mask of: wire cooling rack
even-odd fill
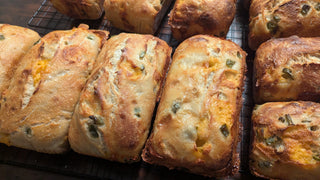
[[[131,164],[122,164],[87,156],[80,155],[72,151],[63,155],[50,155],[8,146],[0,144],[0,163],[48,172],[52,172],[77,177],[99,179],[190,179],[204,179],[203,177],[186,173],[181,171],[174,170],[170,171],[166,168],[149,165],[143,162]],[[240,171],[235,177],[231,177],[228,179],[245,179],[252,178],[248,170],[248,159],[250,132],[250,118],[253,105],[251,88],[252,74],[252,64],[253,54],[247,46],[248,22],[247,10],[242,7],[242,0],[238,0],[237,5],[237,13],[227,35],[227,39],[231,40],[248,52],[247,64],[248,70],[246,76],[245,85],[243,95],[244,102],[240,119],[243,125],[241,138],[242,140],[238,147],[238,151],[240,155],[241,162]],[[78,20],[70,18],[56,11],[49,0],[44,0],[29,21],[28,26],[32,29],[38,32],[42,36],[54,30],[66,30],[77,26],[82,23],[88,24],[91,29],[101,29],[110,31],[110,35],[118,35],[122,31],[113,27],[107,20],[102,17],[97,20]],[[156,35],[160,38],[166,41],[169,45],[175,49],[179,42],[172,38],[170,26],[168,24],[168,17],[165,17]]]
[[[49,0],[44,0],[38,9],[31,18],[28,23],[28,26],[37,31],[42,36],[54,30],[65,30],[70,29],[77,26],[82,23],[88,24],[91,29],[99,29],[108,30],[112,36],[113,35],[118,34],[123,31],[116,28],[112,27],[111,23],[104,18],[104,16],[97,20],[77,20],[66,16],[58,12],[52,5]],[[244,17],[238,12],[233,22],[227,35],[227,39],[232,40],[243,48],[243,42],[246,42],[246,39],[242,39],[246,37],[247,29],[245,22],[247,20],[242,18]],[[174,47],[178,45],[178,42],[171,37],[171,32],[170,28],[168,24],[168,17],[165,17],[159,28],[159,32],[155,35],[168,42],[168,44]],[[240,4],[240,1],[237,3]]]

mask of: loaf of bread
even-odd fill
[[[50,0],[50,1],[55,9],[61,13],[70,17],[77,19],[98,19],[102,16],[103,10],[103,4],[104,0]]]
[[[140,33],[147,34],[155,34],[172,1],[173,0],[151,0],[153,1],[147,0],[105,0],[104,4],[105,14],[106,19],[111,22],[114,27],[130,32]]]
[[[245,61],[246,53],[237,45],[233,42],[205,35],[196,35],[186,40],[179,45],[174,54],[172,64],[168,73],[164,89],[157,112],[152,133],[147,142],[142,154],[143,161],[153,164],[162,165],[170,168],[185,169],[189,172],[211,177],[217,177],[231,175],[237,172],[239,160],[236,148],[239,141],[239,116],[242,104],[242,94],[244,75],[246,67]]]
[[[271,38],[288,37],[292,35],[297,35],[301,37],[313,37],[320,36],[320,0],[252,0],[250,8],[250,23],[249,27],[250,31],[249,36],[249,45],[251,49],[256,50],[260,44],[267,40]]]
[[[21,61],[11,81],[8,89],[4,92],[1,100],[0,117],[0,142],[5,144],[38,151],[46,153],[60,153],[69,149],[67,137],[70,122],[76,103],[79,98],[80,92],[84,85],[94,65],[97,56],[103,44],[107,37],[108,32],[95,30],[91,31],[85,24],[68,31],[54,31],[44,36],[39,43],[31,48]]]
[[[236,0],[176,0],[174,7],[170,14],[169,24],[171,27],[174,38],[178,40],[183,40],[194,35],[201,34],[205,34],[217,36],[222,37],[226,37],[230,26],[234,18],[236,10]]]
[[[258,106],[256,106],[252,116],[252,148],[250,156],[250,167],[253,174],[265,178],[275,179],[298,180],[298,179],[311,180],[320,179],[320,104],[307,101],[294,101],[290,102],[274,102],[268,103]]]
[[[254,79],[255,79],[254,91],[255,103],[261,103],[271,101],[307,100],[314,101],[320,101],[320,38],[300,38],[296,36],[291,36],[293,37],[274,39],[270,40],[262,44],[257,50],[254,65]]]
[[[0,69],[0,93],[7,88],[15,70],[21,59],[26,53],[40,38],[39,34],[32,30],[22,27],[6,24],[0,24],[0,64],[1,62]]]
[[[69,141],[72,149],[77,152],[84,154],[104,158],[113,161],[129,163],[139,161],[141,152],[147,138],[156,102],[160,92],[171,57],[171,49],[164,41],[150,35],[143,35],[122,33],[120,35],[112,37],[105,45],[97,60],[100,64],[95,70],[89,78],[85,87],[81,94],[72,119],[69,132]]]

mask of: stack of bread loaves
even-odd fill
[[[253,0],[250,9],[250,23],[249,46],[253,49],[257,49],[254,64],[254,99],[257,104],[266,103],[261,105],[257,105],[254,110],[252,116],[252,139],[250,167],[253,174],[261,177],[275,179],[320,179],[320,131],[319,127],[320,117],[320,104],[316,103],[320,101],[320,81],[317,80],[320,78],[320,38],[315,36],[320,36],[320,1],[290,0],[279,0],[275,1],[263,0]],[[304,37],[292,36],[291,35],[305,36]]]
[[[111,22],[113,26],[120,29],[125,31],[138,33],[149,34],[154,34],[157,30],[161,22],[172,2],[172,0],[107,0],[50,0],[53,6],[61,13],[73,18],[78,19],[99,19],[102,15],[102,14],[105,9],[105,16],[107,20]]]
[[[238,169],[239,160],[236,148],[239,137],[239,113],[242,105],[241,98],[245,68],[245,61],[246,53],[238,46],[232,42],[204,35],[200,35],[188,39],[179,46],[173,56],[173,60],[161,98],[152,133],[143,151],[142,157],[144,161],[154,164],[166,166],[170,168],[184,168],[193,173],[209,176],[224,176],[234,174]],[[97,59],[98,66],[89,77],[75,109],[69,131],[69,139],[72,149],[80,153],[120,162],[133,162],[138,161],[148,135],[156,100],[160,98],[161,89],[170,60],[171,49],[165,42],[149,35],[127,34],[123,33],[113,37],[106,43]]]
[[[238,169],[239,160],[236,149],[239,139],[239,115],[242,104],[241,97],[243,86],[244,73],[246,68],[245,61],[246,53],[233,42],[203,35],[199,35],[186,40],[176,50],[170,70],[168,74],[157,112],[152,133],[143,151],[142,157],[144,161],[154,164],[166,166],[170,168],[183,168],[193,173],[209,176],[225,176],[234,174]],[[171,58],[171,48],[163,41],[150,35],[127,34],[123,33],[111,38],[105,45],[99,55],[97,61],[98,65],[90,76],[81,94],[72,118],[69,133],[69,139],[72,149],[80,153],[120,162],[132,162],[139,161],[148,134],[156,101],[160,98],[161,87]]]
[[[70,143],[72,149],[80,153],[103,158],[114,161],[131,163],[140,160],[143,151],[142,159],[149,163],[166,166],[170,168],[183,168],[193,173],[211,177],[218,177],[232,175],[238,170],[239,158],[236,149],[239,139],[239,117],[242,104],[242,95],[244,75],[246,68],[246,53],[237,45],[230,41],[205,35],[194,36],[183,42],[176,50],[163,92],[161,92],[171,58],[171,48],[163,41],[151,35],[128,34],[124,33],[114,36],[107,41],[108,32],[100,30],[89,30],[85,24],[71,30],[51,32],[39,40],[38,34],[28,29],[7,25],[0,25],[0,46],[12,47],[20,44],[22,52],[6,49],[16,55],[13,59],[10,67],[3,66],[4,77],[1,89],[0,124],[0,142],[10,145],[47,153],[61,153],[67,151]],[[155,104],[161,98],[152,134],[147,141]],[[9,52],[0,51],[1,58]],[[13,32],[21,31],[18,36]]]
[[[320,114],[319,110],[320,104],[316,103],[320,101],[320,81],[317,80],[320,78],[320,38],[300,38],[296,36],[286,38],[269,40],[258,48],[254,64],[255,73],[254,97],[256,103],[262,103],[270,101],[281,101],[279,102],[270,102],[257,107],[253,112],[252,119],[252,131],[253,140],[250,165],[253,173],[258,176],[278,179],[320,179],[320,159],[320,144],[319,140],[320,136],[319,128]],[[287,173],[289,169],[295,169],[291,173]]]
[[[105,43],[108,33],[103,31],[91,31],[82,26],[69,31],[53,32],[42,38],[39,43],[31,47],[39,37],[35,34],[29,44],[20,44],[26,49],[31,48],[23,58],[19,58],[25,51],[13,58],[8,66],[3,66],[3,73],[1,91],[0,124],[0,141],[7,144],[49,153],[59,153],[68,150],[68,143],[77,152],[114,161],[125,162],[139,161],[141,157],[146,162],[171,168],[185,169],[190,172],[210,177],[219,177],[233,174],[237,171],[239,160],[236,148],[239,138],[239,118],[245,69],[245,53],[240,47],[229,41],[209,36],[225,37],[236,12],[236,0],[176,0],[170,15],[169,22],[174,38],[182,42],[174,53],[171,67],[164,82],[171,57],[171,48],[163,41],[150,35],[124,34],[113,37]],[[252,115],[252,139],[250,167],[253,174],[262,177],[276,179],[320,179],[320,110],[320,79],[320,37],[320,4],[320,0],[252,0],[250,8],[250,30],[248,42],[251,49],[257,50],[254,62],[254,100],[257,104]],[[106,19],[119,29],[135,33],[155,34],[172,1],[173,0],[70,0],[66,1],[51,0],[54,6],[61,12],[75,18],[96,19],[101,16],[103,3]],[[161,98],[150,138],[147,140],[155,104]],[[3,31],[0,33],[0,45],[11,37]]]
[[[148,34],[155,34],[157,31],[173,0],[89,0],[50,0],[54,7],[61,13],[77,19],[98,19],[102,13],[102,3],[105,11],[105,18],[115,27],[128,32]],[[174,38],[180,41],[197,34],[206,34],[225,38],[236,13],[236,0],[176,0],[173,8],[170,14],[169,24],[171,27]]]
[[[0,51],[0,62],[5,60],[8,53],[12,53],[12,59],[8,59],[9,64],[0,68],[4,72],[0,79],[1,83],[0,120],[0,143],[52,154],[63,153],[71,148],[79,153],[124,163],[138,162],[141,158],[147,163],[165,166],[171,169],[184,169],[189,172],[209,177],[222,177],[236,174],[239,168],[239,155],[236,149],[239,141],[240,129],[239,121],[246,68],[246,53],[236,44],[225,39],[236,10],[236,0],[177,0],[171,13],[169,21],[174,38],[183,42],[178,46],[171,61],[172,48],[164,41],[151,35],[123,33],[114,36],[107,40],[109,32],[101,30],[90,30],[83,24],[71,30],[53,31],[41,38],[33,31],[23,28],[7,25],[0,25],[0,47],[4,46],[13,47],[19,44],[21,52],[16,52],[14,48]],[[87,19],[98,19],[102,13],[102,4],[104,4],[106,18],[116,27],[126,31],[149,34],[154,34],[173,0],[66,0],[51,0],[52,4],[62,13],[74,18]],[[156,116],[151,134],[149,132],[154,113]],[[155,113],[156,102],[160,102]],[[21,31],[18,36],[14,31]]]
[[[171,27],[173,33],[173,37],[180,41],[197,34],[206,34],[224,37],[225,38],[233,19],[236,11],[236,0],[177,0],[170,14],[169,24]],[[156,0],[152,1],[148,0],[105,0],[104,6],[106,19],[110,21],[112,25],[120,29],[131,32],[154,34],[157,30],[172,1],[173,0]]]

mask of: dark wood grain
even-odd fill
[[[27,27],[27,23],[30,18],[36,11],[39,7],[42,1],[43,0],[1,0],[0,3],[0,23],[5,24],[19,25],[20,26]]]

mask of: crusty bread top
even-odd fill
[[[255,99],[256,103],[261,103],[267,101],[305,100],[311,100],[316,101],[320,100],[320,38],[300,38],[296,36],[291,36],[293,37],[274,39],[270,40],[262,44],[257,51],[254,63],[255,77]]]
[[[252,3],[250,7],[250,23],[249,44],[250,48],[255,50],[263,42],[273,37],[288,37],[292,35],[296,35],[306,37],[313,37],[320,36],[320,0],[252,0]]]
[[[255,107],[252,116],[252,137],[252,147],[250,165],[251,170],[253,174],[266,178],[283,179],[320,179],[320,173],[320,104],[308,101],[294,101],[290,102],[274,102],[268,103]]]
[[[237,45],[233,42],[205,35],[198,35],[190,38],[181,43],[176,50],[173,56],[173,61],[167,77],[165,86],[158,109],[153,131],[147,143],[143,153],[143,160],[150,163],[164,165],[170,168],[187,168],[190,172],[208,176],[225,176],[234,173],[237,169],[237,165],[238,159],[235,151],[239,137],[239,125],[238,121],[241,104],[241,95],[245,69],[245,61],[246,53]]]
[[[221,37],[226,37],[230,26],[234,17],[236,10],[236,0],[177,0],[172,11],[171,10],[170,16],[169,23],[173,30],[173,34],[175,39],[179,40],[183,40],[194,35],[199,34],[206,34],[213,35]]]
[[[110,14],[107,10],[106,12],[106,16],[117,16],[119,20],[124,21],[124,23],[127,23],[126,26],[131,27],[129,26],[133,26],[128,23],[133,21],[131,20],[142,18],[145,16],[151,17],[155,17],[162,7],[162,0],[151,0],[153,1],[147,0],[105,0],[104,5],[105,9],[109,9],[117,13]],[[141,16],[140,15],[143,17],[138,17],[136,16]],[[114,21],[116,20],[115,18]]]
[[[101,16],[103,12],[103,4],[104,0],[50,0],[50,1],[54,7],[55,8],[61,13],[76,19],[99,19]]]
[[[106,19],[110,21],[114,26],[120,29],[131,32],[147,34],[154,34],[158,28],[158,27],[167,9],[171,5],[172,0],[105,0],[104,5]]]
[[[94,65],[97,56],[103,44],[107,37],[108,32],[95,30],[93,31],[88,30],[88,26],[80,25],[79,28],[65,31],[54,31],[41,38],[41,41],[30,49],[17,69],[8,89],[4,93],[1,104],[0,115],[0,131],[7,140],[7,144],[49,153],[59,153],[67,150],[67,133],[72,114],[82,88]]]
[[[0,92],[5,89],[6,89],[10,81],[14,71],[19,62],[21,58],[40,38],[39,34],[36,32],[27,28],[6,24],[0,24]]]

